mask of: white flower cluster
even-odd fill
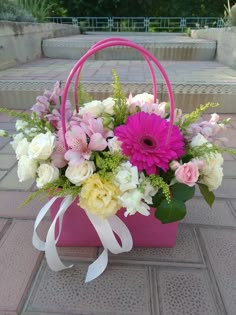
[[[221,154],[219,153],[210,153],[212,154],[205,155],[202,159],[204,163],[202,169],[201,167],[200,174],[201,178],[200,182],[206,185],[210,191],[217,189],[221,184],[222,183],[223,175],[223,158]],[[203,135],[199,134],[197,136],[193,137],[193,138],[190,145],[191,147],[195,147],[200,146],[206,143],[210,146],[212,146],[211,145]]]
[[[30,179],[36,179],[36,183],[38,188],[42,188],[46,184],[52,182],[58,178],[59,178],[59,169],[52,165],[48,160],[52,153],[54,149],[55,141],[55,136],[49,131],[46,133],[39,133],[29,142],[22,132],[15,135],[11,144],[16,153],[16,157],[18,161],[18,171],[17,171],[20,182]],[[20,120],[16,120],[16,128],[18,131],[26,128],[28,124]],[[35,132],[35,130],[25,130],[28,135],[32,132]]]
[[[86,103],[80,108],[79,113],[81,115],[83,115],[87,113],[91,114],[93,118],[96,118],[104,114],[114,115],[114,109],[115,102],[113,98],[111,97],[109,97],[102,101],[95,100],[88,103]]]
[[[151,186],[151,184],[147,181],[145,181],[145,176],[141,173],[140,175],[136,166],[132,166],[130,162],[128,161],[121,164],[117,171],[117,173],[113,180],[114,184],[118,186],[121,192],[120,201],[122,206],[127,209],[124,216],[133,215],[137,212],[148,217],[150,208],[148,205],[152,203],[152,197],[157,193],[157,189]],[[143,183],[142,187],[139,185]]]

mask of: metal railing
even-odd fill
[[[224,27],[224,19],[217,17],[48,17],[47,21],[56,23],[65,24],[69,24],[74,26],[79,27],[85,31],[107,31],[111,32],[115,31],[144,32],[175,31],[180,32],[184,32],[187,28],[196,29],[214,27],[221,28],[219,27]]]

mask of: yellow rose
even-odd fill
[[[101,178],[100,178],[98,174],[94,174],[85,181],[82,188],[80,193],[80,197],[79,206],[92,213],[104,219],[116,213],[121,207],[118,197],[120,196],[120,192],[119,188],[110,182]]]

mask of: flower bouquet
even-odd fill
[[[213,191],[221,185],[223,158],[221,153],[225,150],[218,145],[225,139],[220,136],[229,120],[220,121],[218,114],[211,115],[210,121],[204,121],[201,117],[206,109],[219,105],[212,103],[202,105],[190,114],[182,114],[181,110],[174,108],[173,94],[167,75],[158,60],[144,48],[130,41],[118,38],[112,38],[98,42],[80,59],[72,70],[63,89],[56,83],[53,91],[45,91],[43,96],[38,96],[30,114],[26,113],[17,113],[16,132],[11,143],[15,151],[18,162],[18,176],[20,182],[35,178],[38,189],[30,198],[40,193],[47,193],[50,199],[40,211],[35,223],[33,243],[36,248],[45,251],[47,261],[52,270],[61,270],[68,267],[61,262],[56,250],[56,245],[98,246],[102,244],[104,248],[102,255],[89,267],[86,281],[93,280],[105,270],[108,259],[108,249],[113,253],[118,253],[131,250],[134,242],[134,246],[174,246],[178,221],[184,218],[186,211],[185,202],[194,196],[195,189],[197,185],[206,201],[211,207],[214,201]],[[104,48],[121,45],[138,50],[143,56],[149,67],[153,83],[153,95],[145,93],[127,97],[123,93],[117,73],[113,71],[114,85],[113,96],[101,101],[91,99],[78,82],[84,62],[94,53]],[[168,90],[169,102],[158,102],[156,81],[153,66],[158,68],[164,79]],[[45,242],[39,239],[36,229],[50,207],[53,220]],[[75,111],[67,98],[68,90],[74,76],[74,93]],[[16,113],[2,109],[1,112]],[[61,108],[56,107],[60,102]]]

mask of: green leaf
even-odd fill
[[[175,183],[171,188],[172,196],[176,199],[180,200],[184,202],[193,198],[195,191],[195,186],[191,187],[187,185],[180,183]]]
[[[189,154],[185,155],[183,158],[182,156],[182,161],[183,163],[187,163],[193,159],[193,155]]]
[[[206,185],[198,183],[200,191],[205,200],[211,208],[215,200],[215,196],[213,192],[209,191],[208,187]]]
[[[183,201],[174,199],[170,199],[172,200],[168,203],[166,200],[162,200],[155,213],[155,217],[159,219],[163,224],[178,221],[184,218],[186,214],[186,207]]]
[[[156,208],[159,206],[162,201],[166,199],[164,194],[163,191],[164,190],[159,190],[156,195],[152,197],[152,205],[155,209]]]

